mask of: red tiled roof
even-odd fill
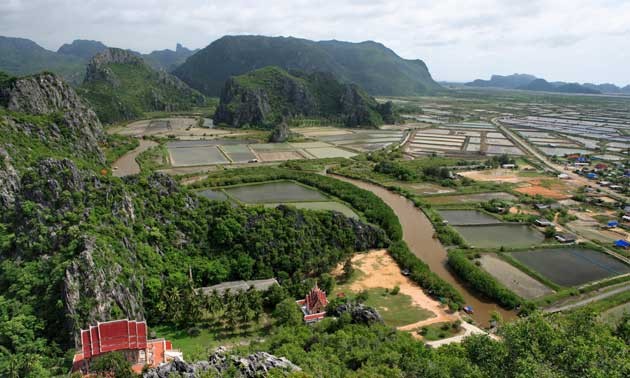
[[[100,354],[118,350],[141,349],[145,349],[147,345],[147,328],[145,322],[130,321],[126,319],[100,323],[95,326],[90,326],[89,330],[81,330],[82,351],[84,358],[88,358],[100,355]]]
[[[326,293],[318,288],[316,285],[311,291],[305,298],[306,302],[306,307],[309,314],[316,313],[320,312],[324,310],[328,303]]]

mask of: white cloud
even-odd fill
[[[144,51],[173,47],[177,41],[191,47],[203,47],[224,34],[290,35],[312,39],[333,39],[354,41],[373,40],[381,42],[406,58],[420,58],[426,61],[436,79],[467,80],[497,73],[529,72],[554,80],[629,83],[630,77],[627,67],[630,44],[630,1],[616,0],[444,0],[440,1],[418,0],[352,0],[348,1],[298,0],[271,0],[263,1],[241,0],[220,1],[186,0],[171,1],[163,0],[1,0],[0,5],[0,34],[30,38],[50,49],[77,38],[99,39],[109,45]]]

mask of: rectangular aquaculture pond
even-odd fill
[[[468,245],[478,248],[495,248],[506,247],[510,248],[531,246],[539,244],[544,240],[544,235],[541,233],[526,225],[516,224],[496,224],[492,225],[460,226],[453,226],[461,235]]]
[[[313,202],[326,201],[329,199],[317,190],[311,189],[295,183],[286,181],[276,182],[230,187],[224,189],[226,193],[232,197],[246,203],[272,203],[295,202]]]
[[[497,224],[501,223],[501,220],[482,212],[474,210],[439,210],[438,212],[442,218],[452,225],[486,225]]]
[[[516,200],[516,197],[511,194],[503,192],[494,192],[490,193],[482,193],[462,195],[437,196],[424,198],[426,201],[432,204],[460,203],[465,203],[484,202],[489,201],[492,199],[506,200],[511,201]]]
[[[611,256],[594,250],[578,248],[551,248],[532,251],[527,251],[510,253],[509,255],[526,266],[559,285],[564,286],[576,286],[614,276],[623,274],[630,273],[630,266]]]

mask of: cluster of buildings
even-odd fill
[[[162,338],[156,339],[147,339],[148,330],[146,322],[123,319],[105,322],[99,322],[95,325],[81,331],[81,349],[74,356],[73,361],[72,372],[79,372],[85,375],[90,375],[90,366],[94,359],[112,352],[121,352],[131,364],[134,372],[141,373],[144,366],[155,367],[177,358],[183,361],[183,356],[181,352],[172,348],[171,342]]]

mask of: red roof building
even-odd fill
[[[306,296],[304,300],[299,300],[296,302],[301,308],[304,314],[304,321],[308,323],[318,321],[324,318],[326,313],[325,309],[328,304],[326,293],[318,288],[317,284]]]
[[[81,351],[76,353],[73,360],[72,372],[79,371],[85,374],[89,374],[89,368],[91,360],[101,355],[116,351],[123,353],[131,363],[134,371],[140,373],[145,365],[156,367],[177,357],[182,359],[182,353],[172,349],[172,343],[164,339],[147,340],[147,327],[146,322],[125,319],[106,322],[100,322],[86,330],[81,330]]]

